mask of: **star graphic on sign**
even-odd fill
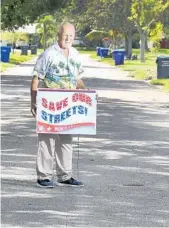
[[[49,127],[48,126],[47,131],[50,131],[51,129],[51,127]]]
[[[39,131],[43,131],[44,127],[43,126],[39,126]]]

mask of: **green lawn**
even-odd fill
[[[154,85],[158,84],[163,85],[165,89],[165,91],[169,91],[169,85],[168,87],[169,79],[163,79],[162,81],[158,79],[157,78],[157,69],[156,60],[159,55],[168,55],[169,57],[169,49],[160,49],[159,51],[155,53],[147,52],[145,54],[145,62],[140,62],[140,60],[125,60],[124,65],[122,65],[116,66],[124,70],[129,72],[130,76],[135,78],[139,80],[153,80],[149,82]],[[96,50],[80,50],[79,48],[80,53],[86,54],[90,54],[91,57],[97,61],[107,63],[114,66],[114,60],[111,58],[113,57],[104,58],[100,58],[100,57],[96,55]],[[133,49],[133,53],[131,54],[135,55],[135,54],[139,57],[140,50],[138,49]]]
[[[163,86],[164,91],[169,92],[169,79],[152,79],[150,83],[153,85],[159,85]]]
[[[136,72],[142,71],[146,72],[148,69],[148,71],[152,71],[151,77],[155,78],[156,76],[156,68],[157,70],[156,60],[159,55],[169,55],[169,50],[165,49],[162,49],[156,53],[146,52],[145,55],[145,62],[140,62],[140,60],[125,60],[125,64],[120,66],[120,68],[124,69],[124,70],[132,72],[132,71],[138,73]],[[135,49],[133,50],[133,54],[137,54],[139,57],[139,50]],[[142,79],[147,79],[147,75],[144,76],[146,77]]]

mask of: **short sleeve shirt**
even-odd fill
[[[65,56],[62,50],[59,46],[57,42],[50,47],[43,53],[41,54],[36,63],[33,72],[33,77],[37,77],[42,80],[43,80],[43,87],[51,88],[72,89],[76,88],[77,82],[77,81],[82,76],[80,76],[83,72],[84,71],[80,60],[80,56],[78,52],[75,48],[71,47],[69,51],[69,56]]]

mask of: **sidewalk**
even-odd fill
[[[127,77],[127,73],[116,68],[90,59],[87,55],[83,55],[83,62],[85,70],[84,80],[87,86],[98,91],[99,96],[97,118],[97,135],[83,137],[79,139],[80,148],[78,160],[78,138],[74,138],[74,176],[79,178],[86,185],[82,188],[58,187],[51,189],[41,189],[36,187],[36,179],[35,166],[37,147],[37,142],[35,130],[35,121],[31,116],[29,109],[30,105],[29,90],[34,60],[10,69],[2,74],[2,97],[2,171],[1,175],[2,179],[2,227],[49,227],[53,228],[72,227],[87,227],[91,228],[98,227],[169,227],[169,196],[168,192],[169,186],[169,143],[168,139],[169,133],[169,94],[164,93],[142,81],[137,81]]]

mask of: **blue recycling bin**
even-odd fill
[[[2,62],[9,62],[10,53],[11,51],[11,47],[7,46],[2,46],[0,47],[1,51],[1,55],[0,58]]]
[[[30,46],[26,45],[25,46],[21,46],[21,55],[28,55],[28,47]]]
[[[115,50],[112,52],[112,56],[115,61],[115,65],[123,65],[124,64],[124,60],[125,52],[124,50],[117,50],[119,49]]]
[[[30,46],[31,54],[35,54],[36,56],[37,52],[37,46],[36,45],[32,45]]]
[[[108,56],[108,54],[109,48],[100,48],[100,56],[103,57],[103,58]]]
[[[100,51],[101,47],[96,47],[96,50],[97,56],[100,56]]]

